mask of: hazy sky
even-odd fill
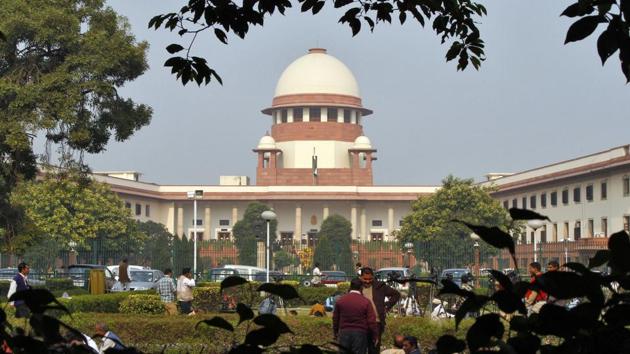
[[[446,63],[444,57],[447,47],[441,45],[429,27],[424,29],[410,18],[405,25],[380,25],[373,34],[366,30],[353,39],[349,28],[336,22],[341,14],[328,3],[320,15],[302,14],[296,9],[266,19],[265,27],[252,29],[245,41],[229,34],[229,45],[223,45],[209,32],[202,35],[194,48],[222,75],[225,85],[183,86],[162,66],[168,55],[163,47],[178,40],[177,34],[146,29],[152,15],[174,11],[188,1],[112,0],[108,3],[129,21],[136,38],[150,42],[148,57],[150,68],[144,75],[121,90],[122,95],[154,107],[153,121],[127,141],[110,143],[106,152],[86,159],[94,170],[136,170],[142,172],[146,181],[173,184],[218,184],[219,175],[255,175],[256,157],[252,149],[269,128],[270,120],[259,111],[270,105],[277,80],[285,67],[312,47],[324,47],[352,70],[359,83],[364,105],[375,112],[364,120],[364,131],[378,150],[374,171],[376,184],[437,184],[448,174],[481,180],[487,172],[514,172],[595,152],[630,142],[630,85],[625,84],[616,54],[603,69],[595,48],[596,35],[576,44],[563,45],[566,30],[573,21],[558,16],[572,1],[504,0],[480,1],[489,9],[480,26],[488,57],[479,71],[456,72],[456,63]]]

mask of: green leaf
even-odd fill
[[[166,49],[170,54],[173,54],[180,51],[184,49],[184,47],[178,44],[171,44],[167,46]]]
[[[579,41],[584,39],[594,32],[597,27],[599,23],[604,22],[601,16],[595,15],[597,16],[587,16],[580,19],[574,23],[570,26],[565,39],[565,44],[572,42]]]
[[[217,316],[214,317],[208,320],[203,320],[198,322],[195,327],[196,328],[202,323],[207,325],[210,326],[219,328],[232,332],[234,331],[234,327],[229,322],[222,318]]]

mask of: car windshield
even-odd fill
[[[69,273],[74,274],[84,274],[85,272],[90,270],[90,268],[84,267],[74,267],[69,269]]]
[[[154,277],[153,272],[149,271],[131,271],[130,274],[132,281],[137,282],[152,282],[154,281]]]
[[[213,280],[222,280],[229,276],[234,275],[235,271],[231,269],[212,269],[211,272],[210,279]]]

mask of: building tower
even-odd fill
[[[376,158],[369,139],[363,135],[363,118],[373,112],[363,107],[356,79],[346,65],[320,48],[313,48],[305,55],[292,62],[284,71],[278,81],[271,107],[261,110],[265,114],[271,116],[271,134],[263,136],[254,152],[258,153],[258,163],[256,179],[256,185],[347,185],[368,186],[373,184],[372,163]]]

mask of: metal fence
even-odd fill
[[[377,269],[389,267],[409,267],[418,275],[436,272],[449,268],[466,268],[477,271],[484,268],[504,269],[515,268],[507,251],[497,251],[485,246],[477,247],[467,239],[463,245],[446,244],[436,240],[432,241],[405,243],[394,241],[354,241],[343,249],[335,249],[333,254],[315,256],[318,245],[298,242],[281,243],[277,242],[272,245],[272,262],[270,268],[285,274],[302,275],[311,273],[315,262],[319,261],[321,270],[338,270],[350,275],[354,274],[354,264],[358,263]],[[89,264],[116,265],[124,258],[128,258],[130,264],[146,266],[157,269],[172,268],[177,274],[185,267],[193,267],[193,242],[189,240],[178,240],[159,247],[146,247],[138,248],[127,246],[108,247],[106,242],[93,242],[87,247],[68,250],[59,250],[52,247],[39,247],[22,255],[0,254],[0,264],[2,268],[16,267],[19,262],[25,261],[31,265],[32,272],[51,276],[67,273],[68,266],[74,264]],[[534,244],[520,244],[516,246],[518,267],[524,270],[534,259],[543,264],[555,259],[561,263],[576,261],[586,264],[598,249],[606,249],[607,238],[589,238],[575,241],[538,244],[534,253]],[[197,266],[200,273],[207,273],[210,269],[229,264],[240,264],[238,249],[231,240],[205,240],[198,242]],[[243,265],[265,267],[265,248],[263,243],[259,243],[252,261]]]

